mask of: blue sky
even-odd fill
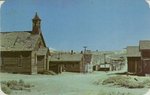
[[[5,2],[2,6],[1,14],[2,22],[1,20],[2,26],[2,31],[6,32],[7,31],[25,31],[32,30],[32,23],[31,21],[35,14],[36,11],[42,20],[42,31],[43,35],[48,47],[54,48],[58,50],[74,50],[79,51],[83,49],[83,46],[87,46],[90,50],[119,50],[124,48],[130,45],[138,45],[139,40],[150,40],[150,9],[145,1],[146,0],[5,0]]]

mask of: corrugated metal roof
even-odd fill
[[[139,50],[139,46],[128,46],[127,49],[127,57],[140,57],[141,55],[141,54]]]
[[[66,62],[71,61],[69,62],[74,61],[81,61],[83,55],[81,54],[75,54],[65,53],[67,54],[63,53],[56,53],[58,54],[54,54],[50,56],[49,57],[49,61],[60,61],[58,62],[63,61],[61,62],[65,61],[63,62],[68,61]]]
[[[150,49],[150,40],[142,40],[139,42],[140,50],[145,50]]]
[[[19,32],[0,32],[0,41],[1,39],[0,46],[0,50],[3,51],[30,51],[34,49],[36,43],[40,36],[41,35],[35,34],[37,35],[33,35],[32,36],[31,31],[21,31]]]

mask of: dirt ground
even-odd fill
[[[87,74],[79,73],[75,73],[63,72],[62,74],[56,75],[39,75],[41,74],[35,75],[30,75],[16,74],[0,73],[0,79],[1,81],[14,80],[18,80],[22,79],[23,80],[27,83],[34,85],[35,86],[31,88],[31,91],[14,91],[9,95],[104,95],[102,94],[106,92],[123,93],[131,93],[128,95],[144,95],[148,90],[148,88],[144,88],[138,89],[140,88],[134,89],[130,89],[122,87],[111,86],[107,85],[95,85],[94,82],[98,80],[102,80],[102,81],[110,76],[113,76],[115,72],[95,72]],[[144,77],[140,77],[138,78],[142,78]],[[121,94],[116,94],[119,95]],[[122,93],[121,95],[123,95]]]

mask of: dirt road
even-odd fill
[[[33,84],[35,87],[32,88],[31,91],[14,91],[10,94],[13,95],[105,95],[103,94],[107,92],[120,93],[131,93],[128,95],[143,95],[147,92],[148,88],[136,89],[130,89],[121,87],[117,87],[105,85],[98,85],[94,84],[94,82],[100,79],[102,81],[107,78],[107,77],[112,76],[109,72],[94,72],[89,74],[73,73],[64,72],[63,74],[57,75],[51,76],[53,75],[28,75],[14,74],[0,73],[0,75],[1,81],[14,80],[19,80],[21,79],[28,83]]]

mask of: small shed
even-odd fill
[[[127,56],[128,70],[129,73],[137,74],[141,74],[142,72],[142,68],[141,64],[142,66],[141,59],[141,54],[139,50],[139,46],[128,46],[127,49]]]
[[[139,49],[141,53],[141,58],[142,64],[141,68],[142,66],[142,71],[144,75],[149,74],[150,74],[150,40],[141,40],[139,43]]]
[[[57,73],[60,73],[64,71],[69,72],[81,72],[82,60],[82,54],[75,54],[67,53],[63,53],[57,52],[59,53],[51,54],[51,56],[49,56],[49,70],[51,70]]]

